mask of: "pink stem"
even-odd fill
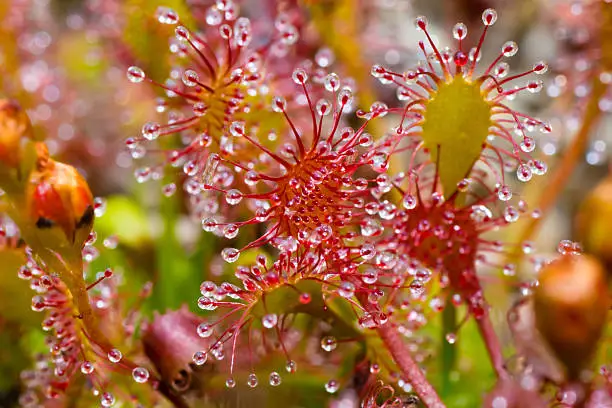
[[[494,369],[499,379],[505,379],[509,378],[507,371],[506,371],[504,359],[500,342],[491,322],[488,312],[487,312],[482,316],[475,319],[482,338],[492,363]]]
[[[433,387],[428,381],[422,371],[417,364],[412,358],[409,351],[400,336],[398,332],[389,322],[377,329],[379,335],[388,350],[396,363],[419,397],[425,405],[430,408],[445,408],[444,404]]]

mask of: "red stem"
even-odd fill
[[[400,336],[397,330],[389,323],[380,326],[377,330],[380,337],[396,363],[402,372],[426,407],[433,408],[445,408],[444,404],[433,387],[428,381],[419,366],[412,358],[409,351]]]
[[[505,367],[504,357],[503,357],[501,344],[491,322],[488,312],[481,317],[475,319],[480,333],[490,358],[493,367],[499,379],[501,380],[509,378],[508,374]]]

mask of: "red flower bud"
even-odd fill
[[[92,194],[87,183],[74,167],[47,158],[44,154],[40,154],[38,168],[31,173],[29,183],[27,187],[27,210],[31,221],[37,230],[38,235],[50,248],[54,249],[68,245],[81,247],[87,238],[92,228],[94,217]],[[63,232],[63,237],[57,235],[57,231]]]
[[[197,336],[197,327],[204,321],[184,308],[161,315],[156,314],[153,320],[145,329],[142,339],[145,353],[154,364],[161,376],[163,381],[176,393],[181,393],[193,387],[193,371],[201,368],[194,361],[194,354],[199,351],[207,350],[210,342]]]
[[[576,229],[578,238],[586,252],[596,256],[608,266],[612,268],[612,241],[609,236],[610,225],[612,227],[612,178],[607,178],[596,187],[586,198],[582,203],[576,218]]]
[[[570,379],[576,379],[589,364],[604,327],[609,306],[608,287],[606,279],[606,271],[596,259],[585,255],[566,255],[542,268],[539,280],[539,285],[534,295],[536,326],[559,360],[565,365]]]

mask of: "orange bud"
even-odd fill
[[[27,115],[17,102],[10,100],[0,100],[0,162],[9,168],[14,168],[18,166],[21,156],[20,145],[25,138],[32,139],[32,129],[30,121]]]
[[[589,365],[604,327],[609,307],[608,289],[605,269],[595,258],[585,255],[566,255],[542,268],[534,298],[536,326],[559,360],[564,364],[571,379],[577,378],[583,369]]]
[[[93,197],[87,183],[74,167],[47,158],[32,172],[28,186],[27,202],[29,218],[34,224],[40,238],[44,235],[53,240],[57,226],[64,234],[63,240],[54,242],[45,239],[52,249],[59,246],[65,246],[66,240],[70,247],[82,246],[92,228],[94,216],[93,207]]]
[[[609,232],[612,227],[612,177],[609,177],[599,184],[586,198],[581,205],[576,218],[576,231],[578,236],[578,240],[582,243],[585,252],[595,255],[607,265],[612,266],[612,241]]]

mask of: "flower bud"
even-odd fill
[[[94,219],[93,202],[93,197],[87,183],[74,167],[49,159],[45,157],[36,170],[31,173],[27,189],[26,201],[28,218],[42,243],[52,250],[60,250],[64,248],[82,248],[92,228]]]
[[[612,240],[609,235],[609,231],[612,226],[612,177],[609,177],[599,184],[586,198],[581,205],[576,218],[576,230],[578,239],[581,243],[585,252],[596,256],[610,268],[612,267]]]
[[[21,144],[24,139],[32,139],[32,127],[29,119],[26,113],[15,101],[9,100],[0,100],[0,165],[12,168],[16,168],[20,162],[21,154]]]
[[[203,350],[209,350],[209,340],[198,337],[197,332],[197,326],[204,321],[190,312],[185,307],[175,311],[171,311],[161,315],[156,313],[152,322],[144,328],[142,340],[146,354],[156,367],[163,380],[174,392],[181,393],[193,387],[193,371],[199,369],[198,365],[194,363],[194,353]]]
[[[569,379],[576,379],[589,364],[604,327],[609,306],[606,272],[602,266],[595,258],[585,255],[566,255],[542,268],[534,298],[536,326],[559,360],[566,368]]]

